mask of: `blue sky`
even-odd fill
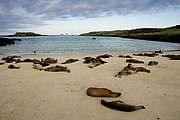
[[[31,31],[43,34],[79,34],[92,31],[117,30],[141,28],[148,27],[167,27],[175,25],[180,24],[180,0],[0,0],[0,34],[12,34],[16,32],[25,31]]]

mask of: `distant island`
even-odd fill
[[[86,33],[81,34],[80,36],[102,36],[119,37],[128,38],[144,40],[157,41],[167,42],[180,43],[180,25],[175,25],[177,26],[174,26],[166,28],[143,28],[128,30],[123,30],[107,31],[98,31]]]
[[[8,35],[7,37],[15,37],[28,36],[44,36],[46,35],[37,34],[39,33],[29,32],[16,32],[16,33],[12,35]]]

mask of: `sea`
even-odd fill
[[[109,53],[107,54],[114,53],[118,53],[116,54],[124,53],[143,52],[147,52],[161,50],[163,51],[180,50],[180,44],[176,43],[163,42],[151,41],[144,40],[130,39],[118,37],[102,37],[82,36],[75,36],[71,35],[67,36],[54,35],[51,35],[47,36],[41,36],[21,37],[12,37],[15,38],[19,38],[23,41],[18,42],[14,45],[2,46],[0,46],[0,55],[29,55],[34,54],[34,51],[36,51],[36,54],[100,54]]]

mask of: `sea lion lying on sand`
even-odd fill
[[[9,56],[2,58],[3,61],[4,59],[6,63],[12,63],[14,60],[16,62],[18,60],[14,58],[20,58],[22,56],[17,56],[13,55],[15,56]]]
[[[42,65],[40,64],[33,64],[33,68],[41,71],[42,70],[44,69]]]
[[[145,72],[150,73],[150,70],[148,70],[142,67],[135,67],[135,69],[131,63],[130,63],[125,67],[124,68],[124,69],[119,72],[114,76],[117,77],[121,78],[121,76],[126,76],[137,73],[138,72]]]
[[[53,64],[57,63],[57,59],[51,58],[47,58],[43,60],[41,57],[41,61],[47,64]]]
[[[11,65],[8,66],[9,69],[20,69],[20,66],[17,67],[11,64]]]
[[[101,100],[101,104],[109,108],[121,111],[130,112],[142,109],[146,109],[145,108],[144,106],[139,106],[127,104],[125,102],[121,101],[116,101],[108,102],[104,100]]]
[[[126,62],[133,63],[143,63],[145,62],[134,59],[127,59]]]
[[[180,55],[163,55],[161,56],[170,58],[170,60],[180,60]]]
[[[119,57],[122,58],[133,58],[131,56],[127,55],[121,55],[120,53]]]
[[[4,65],[6,63],[0,62],[0,65]]]
[[[82,59],[84,59],[86,60],[82,63],[90,63],[89,68],[93,68],[97,66],[108,62],[104,61],[103,61],[99,56],[95,58],[91,57],[86,57]]]
[[[66,67],[61,66],[57,65],[55,66],[49,67],[44,69],[45,71],[54,72],[64,72],[62,71],[70,73],[70,70]]]
[[[108,54],[103,54],[105,55],[100,55],[96,57],[104,58],[108,58],[113,57],[112,55]]]
[[[75,62],[80,60],[77,59],[69,59],[64,62],[60,64],[67,64]]]
[[[87,95],[93,97],[119,97],[121,94],[122,93],[114,92],[106,88],[97,88],[91,87],[87,89]]]
[[[154,57],[160,54],[154,53],[139,53],[137,54],[132,54],[135,56],[143,56],[150,57]]]
[[[158,64],[158,62],[156,61],[151,61],[147,64],[150,66],[153,66]]]

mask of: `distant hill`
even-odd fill
[[[8,37],[12,37],[19,36],[17,37],[22,36],[45,36],[37,33],[31,32],[16,32],[16,33],[12,35],[8,35]]]
[[[166,28],[141,28],[129,30],[123,30],[107,31],[101,31],[85,33],[84,33],[79,36],[104,36],[119,37],[128,38],[144,40],[157,41],[169,42],[180,43],[180,25],[175,25],[177,26],[174,26]]]

